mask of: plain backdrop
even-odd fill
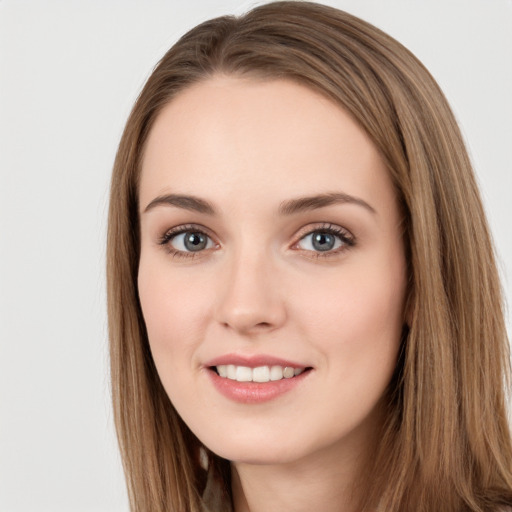
[[[239,14],[262,2],[227,0],[138,0],[0,0],[0,512],[128,511],[128,506],[113,427],[109,390],[104,280],[105,230],[110,170],[128,111],[155,63],[179,36],[203,20],[226,13]],[[478,177],[497,246],[506,295],[511,299],[512,269],[512,171],[512,0],[335,0],[323,2],[351,12],[380,27],[406,45],[423,61],[443,88],[462,127]]]

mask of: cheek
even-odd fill
[[[173,271],[167,266],[148,261],[142,257],[139,268],[138,283],[140,301],[151,349],[156,365],[179,366],[185,358],[189,358],[203,337],[207,324],[208,312],[213,299],[209,295],[210,286],[202,280],[191,280],[187,278],[186,272]]]
[[[315,347],[321,358],[321,367],[327,371],[321,373],[325,378],[325,400],[331,403],[329,410],[329,421],[324,422],[325,438],[336,437],[341,429],[348,432],[354,429],[370,415],[382,397],[395,369],[403,326],[403,304],[405,289],[405,274],[398,259],[394,266],[367,266],[347,268],[325,283],[322,292],[311,282],[302,283],[311,291],[307,300],[297,304],[297,308],[301,311],[299,331],[307,333],[307,340]],[[319,409],[317,416],[323,414]]]
[[[334,361],[342,361],[347,368],[353,368],[355,363],[371,366],[378,358],[383,364],[388,359],[393,365],[399,344],[404,321],[403,312],[406,279],[403,260],[399,257],[394,259],[383,259],[377,263],[361,261],[353,265],[347,265],[338,273],[330,275],[323,280],[302,280],[301,289],[293,295],[297,298],[295,306],[300,315],[295,315],[301,322],[300,327],[325,355],[329,365]]]

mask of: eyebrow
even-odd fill
[[[156,197],[145,208],[143,214],[158,206],[173,206],[184,209],[194,211],[200,213],[214,216],[216,214],[216,210],[212,204],[205,200],[194,196],[177,194],[167,194]]]
[[[333,193],[328,193],[288,200],[281,203],[278,210],[279,214],[284,215],[290,215],[305,211],[313,210],[336,204],[354,204],[363,207],[375,215],[377,211],[369,204],[365,201],[361,199],[342,192],[331,192]]]
[[[333,192],[287,200],[282,202],[277,210],[280,215],[287,216],[306,211],[318,209],[335,204],[353,204],[358,205],[366,209],[373,214],[377,213],[375,209],[365,201],[361,199],[342,192]],[[215,208],[209,201],[190,195],[174,194],[167,194],[156,197],[145,208],[143,214],[159,206],[174,206],[178,208],[194,211],[199,213],[214,216],[218,214]]]

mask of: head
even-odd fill
[[[467,487],[506,485],[489,468],[496,466],[490,458],[504,438],[504,407],[502,387],[506,346],[499,287],[488,230],[470,165],[459,130],[443,94],[426,69],[403,46],[374,27],[341,11],[305,2],[279,2],[257,8],[240,18],[224,17],[200,25],[181,38],[157,65],[140,95],[129,118],[117,155],[112,181],[108,247],[108,290],[113,392],[117,427],[133,503],[144,510],[162,510],[171,503],[194,508],[201,485],[201,469],[197,458],[199,442],[172,405],[156,367],[141,306],[146,292],[140,288],[142,210],[153,196],[140,198],[146,184],[143,170],[149,146],[161,124],[180,117],[173,107],[196,95],[221,82],[233,84],[242,101],[251,89],[294,91],[322,107],[338,111],[374,152],[400,227],[397,261],[402,261],[396,319],[392,327],[395,344],[387,353],[385,392],[379,400],[379,446],[365,494],[370,504],[379,500],[386,510],[418,510],[422,498],[427,511],[436,509],[436,499],[448,508],[472,501]],[[211,453],[211,465],[222,473],[227,463]],[[297,183],[309,187],[307,172]],[[487,439],[480,435],[482,424],[486,425]]]

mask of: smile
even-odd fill
[[[264,383],[274,381],[279,381],[283,379],[289,379],[297,376],[304,372],[306,368],[276,365],[270,366],[260,366],[253,368],[245,366],[239,366],[232,364],[227,365],[218,365],[213,368],[221,378],[225,378],[239,382],[251,382]]]
[[[271,401],[291,392],[297,388],[302,388],[304,382],[313,371],[312,367],[264,356],[246,358],[235,356],[219,358],[219,361],[211,361],[205,368],[210,381],[220,394],[232,401],[244,404],[257,404]]]

